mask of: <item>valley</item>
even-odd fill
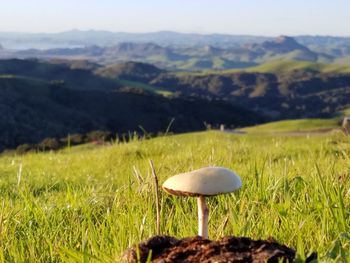
[[[350,108],[350,65],[348,61],[350,43],[347,38],[298,36],[294,37],[282,36],[274,38],[239,36],[224,36],[175,34],[171,32],[160,32],[156,34],[112,34],[80,31],[59,35],[47,35],[44,41],[36,35],[17,35],[17,40],[22,38],[35,48],[35,43],[43,44],[41,48],[14,49],[7,46],[15,40],[14,35],[0,33],[0,43],[4,43],[0,51],[0,151],[17,149],[21,151],[61,148],[65,146],[70,135],[80,138],[78,142],[90,142],[88,133],[107,134],[109,139],[117,140],[135,132],[139,136],[152,137],[165,132],[177,133],[219,128],[221,124],[230,130],[268,122],[295,119],[318,119],[325,123],[334,122],[339,126],[343,115],[338,113]],[[42,48],[52,45],[62,45],[57,48]],[[47,147],[48,141],[56,147]],[[76,46],[65,45],[69,42]]]
[[[239,69],[202,71],[198,72],[172,71],[149,64],[131,61],[107,65],[85,60],[36,59],[8,59],[0,60],[0,91],[1,133],[0,150],[12,149],[24,144],[38,144],[45,139],[52,138],[63,140],[70,134],[85,134],[92,131],[101,130],[114,134],[113,139],[132,132],[140,134],[156,134],[165,131],[172,120],[171,133],[204,130],[209,127],[218,127],[222,124],[231,129],[277,120],[305,118],[335,118],[339,112],[350,106],[350,80],[349,67],[345,66],[336,67],[331,65],[302,61],[275,61],[252,67]]]

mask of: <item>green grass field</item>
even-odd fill
[[[180,76],[183,75],[191,75],[202,76],[214,74],[230,74],[243,72],[256,73],[272,73],[279,74],[286,73],[298,70],[309,71],[314,71],[323,73],[327,73],[350,74],[350,66],[346,64],[341,64],[337,63],[329,64],[318,63],[305,61],[298,61],[277,59],[273,61],[267,62],[256,66],[240,68],[235,68],[224,70],[204,70],[200,72],[180,72],[176,74]]]
[[[266,133],[301,132],[313,132],[330,130],[335,129],[339,129],[340,127],[338,123],[338,118],[333,118],[331,119],[304,119],[290,120],[278,121],[260,125],[250,127],[242,129],[242,131],[253,133]]]
[[[348,65],[334,64],[312,63],[314,62],[300,61],[277,60],[270,62],[254,67],[249,68],[245,71],[251,72],[272,73],[270,72],[276,73],[280,73],[292,71],[297,70],[309,70],[316,71],[324,73],[343,73],[347,74],[350,73],[350,68]]]
[[[284,137],[265,135],[237,135],[212,131],[156,138],[149,140],[140,140],[100,147],[81,147],[68,149],[58,152],[30,154],[23,156],[3,155],[0,159],[0,249],[0,262],[120,262],[120,256],[124,250],[156,233],[154,192],[149,159],[153,159],[160,182],[175,174],[209,165],[222,166],[233,169],[242,177],[243,187],[238,193],[210,198],[209,238],[216,239],[224,235],[247,236],[257,239],[272,237],[280,242],[297,249],[301,261],[308,252],[317,251],[321,261],[350,262],[350,139],[339,132],[315,137]],[[179,198],[161,192],[161,233],[178,237],[193,236],[197,234],[197,220],[196,201],[192,198]]]

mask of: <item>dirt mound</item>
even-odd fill
[[[241,237],[225,237],[217,241],[213,241],[201,238],[200,236],[181,239],[179,240],[175,238],[167,236],[155,236],[133,248],[128,250],[125,255],[126,261],[131,263],[135,262],[147,262],[148,255],[151,253],[152,262],[160,263],[175,262],[183,262],[187,263],[194,262],[201,262],[205,263],[214,262],[218,263],[223,262],[292,262],[295,257],[295,250],[279,244],[272,240],[253,240],[249,238]]]

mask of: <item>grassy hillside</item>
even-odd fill
[[[50,82],[54,81],[63,83],[71,89],[82,90],[98,90],[105,91],[116,90],[119,86],[113,80],[101,77],[94,74],[90,70],[76,69],[72,69],[68,64],[53,64],[36,60],[29,60],[10,59],[6,60],[0,60],[0,75],[7,76],[19,76],[31,80],[41,80]]]
[[[136,81],[127,80],[119,79],[114,80],[120,85],[123,86],[127,87],[140,89],[145,91],[153,93],[167,97],[169,97],[173,95],[173,92],[160,88],[144,83]]]
[[[332,64],[328,64],[316,63],[304,61],[292,61],[280,60],[263,64],[256,67],[252,67],[246,70],[247,72],[276,73],[282,73],[297,70],[312,71],[316,71],[324,73],[343,73],[347,74],[350,73],[350,68],[348,65]]]
[[[128,247],[155,234],[155,209],[153,183],[149,166],[149,159],[153,160],[161,183],[171,175],[209,165],[225,166],[235,170],[243,179],[243,188],[235,195],[226,195],[210,198],[209,236],[213,239],[225,235],[248,236],[254,238],[267,238],[271,236],[280,242],[297,249],[301,259],[307,251],[317,251],[321,260],[349,261],[350,243],[350,205],[349,192],[350,140],[339,133],[322,137],[279,137],[244,135],[234,135],[216,132],[204,132],[139,141],[96,148],[72,148],[57,153],[31,154],[24,156],[4,156],[0,158],[0,191],[2,196],[0,222],[1,245],[0,262],[62,262],[120,262],[119,256]],[[192,236],[197,233],[196,202],[193,198],[178,198],[161,192],[161,233],[179,237]]]
[[[350,67],[346,65],[332,64],[326,64],[316,63],[304,61],[295,61],[279,60],[260,65],[256,67],[252,67],[246,70],[247,72],[276,73],[281,73],[296,70],[316,71],[326,73],[350,73]]]
[[[264,73],[268,72],[273,73],[279,73],[291,71],[296,70],[311,70],[318,71],[322,70],[323,65],[316,63],[304,61],[294,61],[278,60],[276,61],[262,64],[256,67],[249,68],[248,71],[251,72],[260,72]]]
[[[257,66],[242,68],[237,68],[225,70],[205,70],[201,72],[193,73],[179,73],[179,75],[184,75],[188,74],[192,75],[201,76],[211,74],[227,74],[243,72],[258,73],[272,73],[276,74],[287,73],[297,70],[308,71],[314,71],[324,73],[339,73],[350,74],[350,66],[346,64],[336,63],[332,64],[328,64],[318,63],[306,61],[296,61],[284,59],[279,59],[274,61],[263,63]]]
[[[307,119],[287,120],[272,122],[267,123],[253,126],[241,129],[242,131],[250,133],[275,133],[282,132],[280,133],[303,132],[320,132],[327,131],[336,130],[341,128],[341,122],[343,117],[350,115],[350,108],[345,108],[337,113],[336,117],[328,119]]]
[[[172,92],[136,80],[110,79],[95,75],[91,72],[86,70],[72,70],[66,65],[54,65],[30,60],[0,60],[0,152],[6,149],[12,149],[22,144],[37,144],[47,138],[64,138],[69,134],[85,134],[95,130],[107,130],[116,136],[135,131],[155,134],[166,130],[170,122],[174,119],[174,124],[171,128],[171,132],[185,132],[205,129],[205,123],[216,124],[224,123],[229,126],[242,126],[262,122],[263,118],[255,113],[227,102],[217,100],[213,101],[197,98],[172,97]],[[152,69],[158,71],[152,66],[132,63],[131,67],[137,67],[140,71]],[[127,71],[130,64],[127,64],[122,72],[131,73]]]
[[[334,118],[335,119],[309,119],[289,120],[273,122],[265,124],[259,125],[242,129],[242,131],[260,133],[264,133],[269,132],[273,133],[278,132],[299,132],[314,131],[318,131],[334,129],[340,128],[338,123],[338,119]]]

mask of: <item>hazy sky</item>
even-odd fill
[[[165,30],[185,32],[210,33],[248,34],[259,35],[275,35],[286,34],[290,35],[307,34],[333,35],[350,36],[350,0],[1,0],[0,17],[0,31],[45,32],[56,32],[74,29],[88,30],[89,29],[131,32],[147,32]]]

